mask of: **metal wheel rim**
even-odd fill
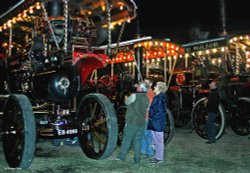
[[[104,102],[98,99],[98,95],[100,96],[101,94],[89,94],[84,97],[79,106],[78,111],[78,119],[80,132],[79,139],[80,144],[83,151],[89,158],[96,159],[103,159],[109,156],[116,145],[117,141],[118,133],[117,120],[114,112],[114,116],[113,117],[107,107],[108,106],[112,106],[111,102],[107,103],[111,105],[104,105]]]
[[[204,106],[203,101],[204,103],[205,97],[197,101],[192,111],[191,116],[192,129],[195,130],[196,134],[203,140],[208,140],[208,136],[207,136],[205,124],[206,124],[207,110]],[[225,121],[226,121],[224,108],[223,107],[221,103],[219,106],[219,112],[216,118],[215,123],[215,124],[217,128],[216,139],[218,139],[222,136],[225,129]]]

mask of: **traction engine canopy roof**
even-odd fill
[[[96,28],[108,28],[107,7],[111,7],[111,12],[110,10],[111,18],[111,27],[124,22],[129,22],[136,17],[136,5],[133,0],[68,0],[69,15],[70,19],[75,20],[82,20],[86,21],[93,22]],[[21,0],[4,13],[0,15],[0,34],[3,34],[2,41],[8,42],[9,38],[9,28],[12,28],[13,32],[12,39],[13,44],[24,44],[25,39],[23,39],[27,33],[31,34],[34,20],[37,17],[41,17],[43,13],[42,7],[41,3],[47,3],[58,2],[58,1],[62,2],[65,0]],[[55,20],[64,20],[64,16],[59,16],[53,15],[48,17],[50,21]],[[108,1],[108,6],[106,5]]]
[[[189,58],[195,57],[198,61],[202,61],[206,62],[208,60],[212,66],[216,66],[220,68],[226,65],[226,73],[230,72],[230,71],[237,75],[249,72],[250,68],[250,34],[235,34],[231,35],[226,35],[213,39],[189,43],[181,45],[185,48],[185,57]]]
[[[146,37],[144,37],[127,41],[122,42],[120,43],[118,48],[117,49],[117,44],[113,44],[109,47],[111,47],[112,54],[116,55],[111,59],[108,61],[115,63],[121,63],[132,62],[134,61],[135,53],[135,49],[139,47],[143,48],[143,59],[149,59],[162,58],[172,56],[170,57],[180,56],[184,55],[184,49],[182,46],[172,42],[166,39],[154,39],[150,36]],[[100,47],[100,49],[107,49],[107,45]]]

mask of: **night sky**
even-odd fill
[[[180,43],[184,43],[203,38],[213,38],[218,37],[219,32],[222,30],[222,26],[220,10],[220,0],[134,0],[138,6],[138,14],[137,18],[127,25],[122,40],[132,39],[138,34],[145,36],[151,36],[154,38],[170,38],[173,42]],[[226,23],[228,33],[250,32],[249,4],[247,0],[225,0],[226,10]],[[0,13],[2,13],[7,10],[10,5],[20,0],[1,0]],[[120,28],[117,28],[113,31],[114,35],[114,42]],[[135,28],[139,22],[140,32]]]
[[[6,11],[12,6],[18,2],[20,1],[18,0],[1,0],[0,7],[0,14],[4,13]]]
[[[198,29],[202,35],[207,34],[209,38],[213,38],[218,37],[218,33],[222,30],[222,26],[220,10],[220,0],[136,0],[139,8],[139,18],[141,31],[141,35],[150,35],[157,38],[169,38],[173,41],[179,43],[184,43],[189,42],[195,40],[192,30],[193,31]],[[226,23],[227,29],[229,33],[244,32],[250,32],[250,28],[249,7],[246,0],[225,0],[226,10],[226,16],[227,20]]]

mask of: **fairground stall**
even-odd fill
[[[239,135],[248,135],[250,131],[250,64],[250,34],[239,34],[237,35],[226,35],[213,39],[197,42],[182,45],[185,49],[185,58],[189,59],[188,61],[192,62],[192,66],[194,73],[195,90],[198,92],[209,92],[207,84],[213,80],[218,80],[218,88],[221,101],[220,108],[220,112],[216,120],[217,130],[217,139],[223,135],[227,118],[234,132]],[[202,139],[207,139],[204,127],[206,121],[207,111],[203,103],[205,98],[202,98],[196,102],[192,111],[192,124],[194,129]]]
[[[4,153],[6,161],[11,168],[25,169],[30,166],[35,155],[36,145],[40,138],[45,138],[52,141],[59,139],[69,139],[77,137],[82,150],[88,158],[99,160],[109,157],[117,145],[118,130],[117,119],[113,105],[106,95],[99,93],[85,93],[84,97],[79,97],[79,92],[86,84],[86,80],[93,70],[97,69],[106,68],[108,56],[104,51],[93,48],[106,41],[110,44],[111,28],[119,25],[124,26],[136,17],[136,4],[131,0],[21,0],[0,16],[0,40],[1,44],[0,63],[1,72],[0,81],[1,133]],[[80,57],[74,56],[75,51],[82,52]]]

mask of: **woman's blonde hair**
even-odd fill
[[[157,82],[157,86],[160,92],[161,93],[165,93],[167,91],[167,87],[165,83],[163,82]]]

